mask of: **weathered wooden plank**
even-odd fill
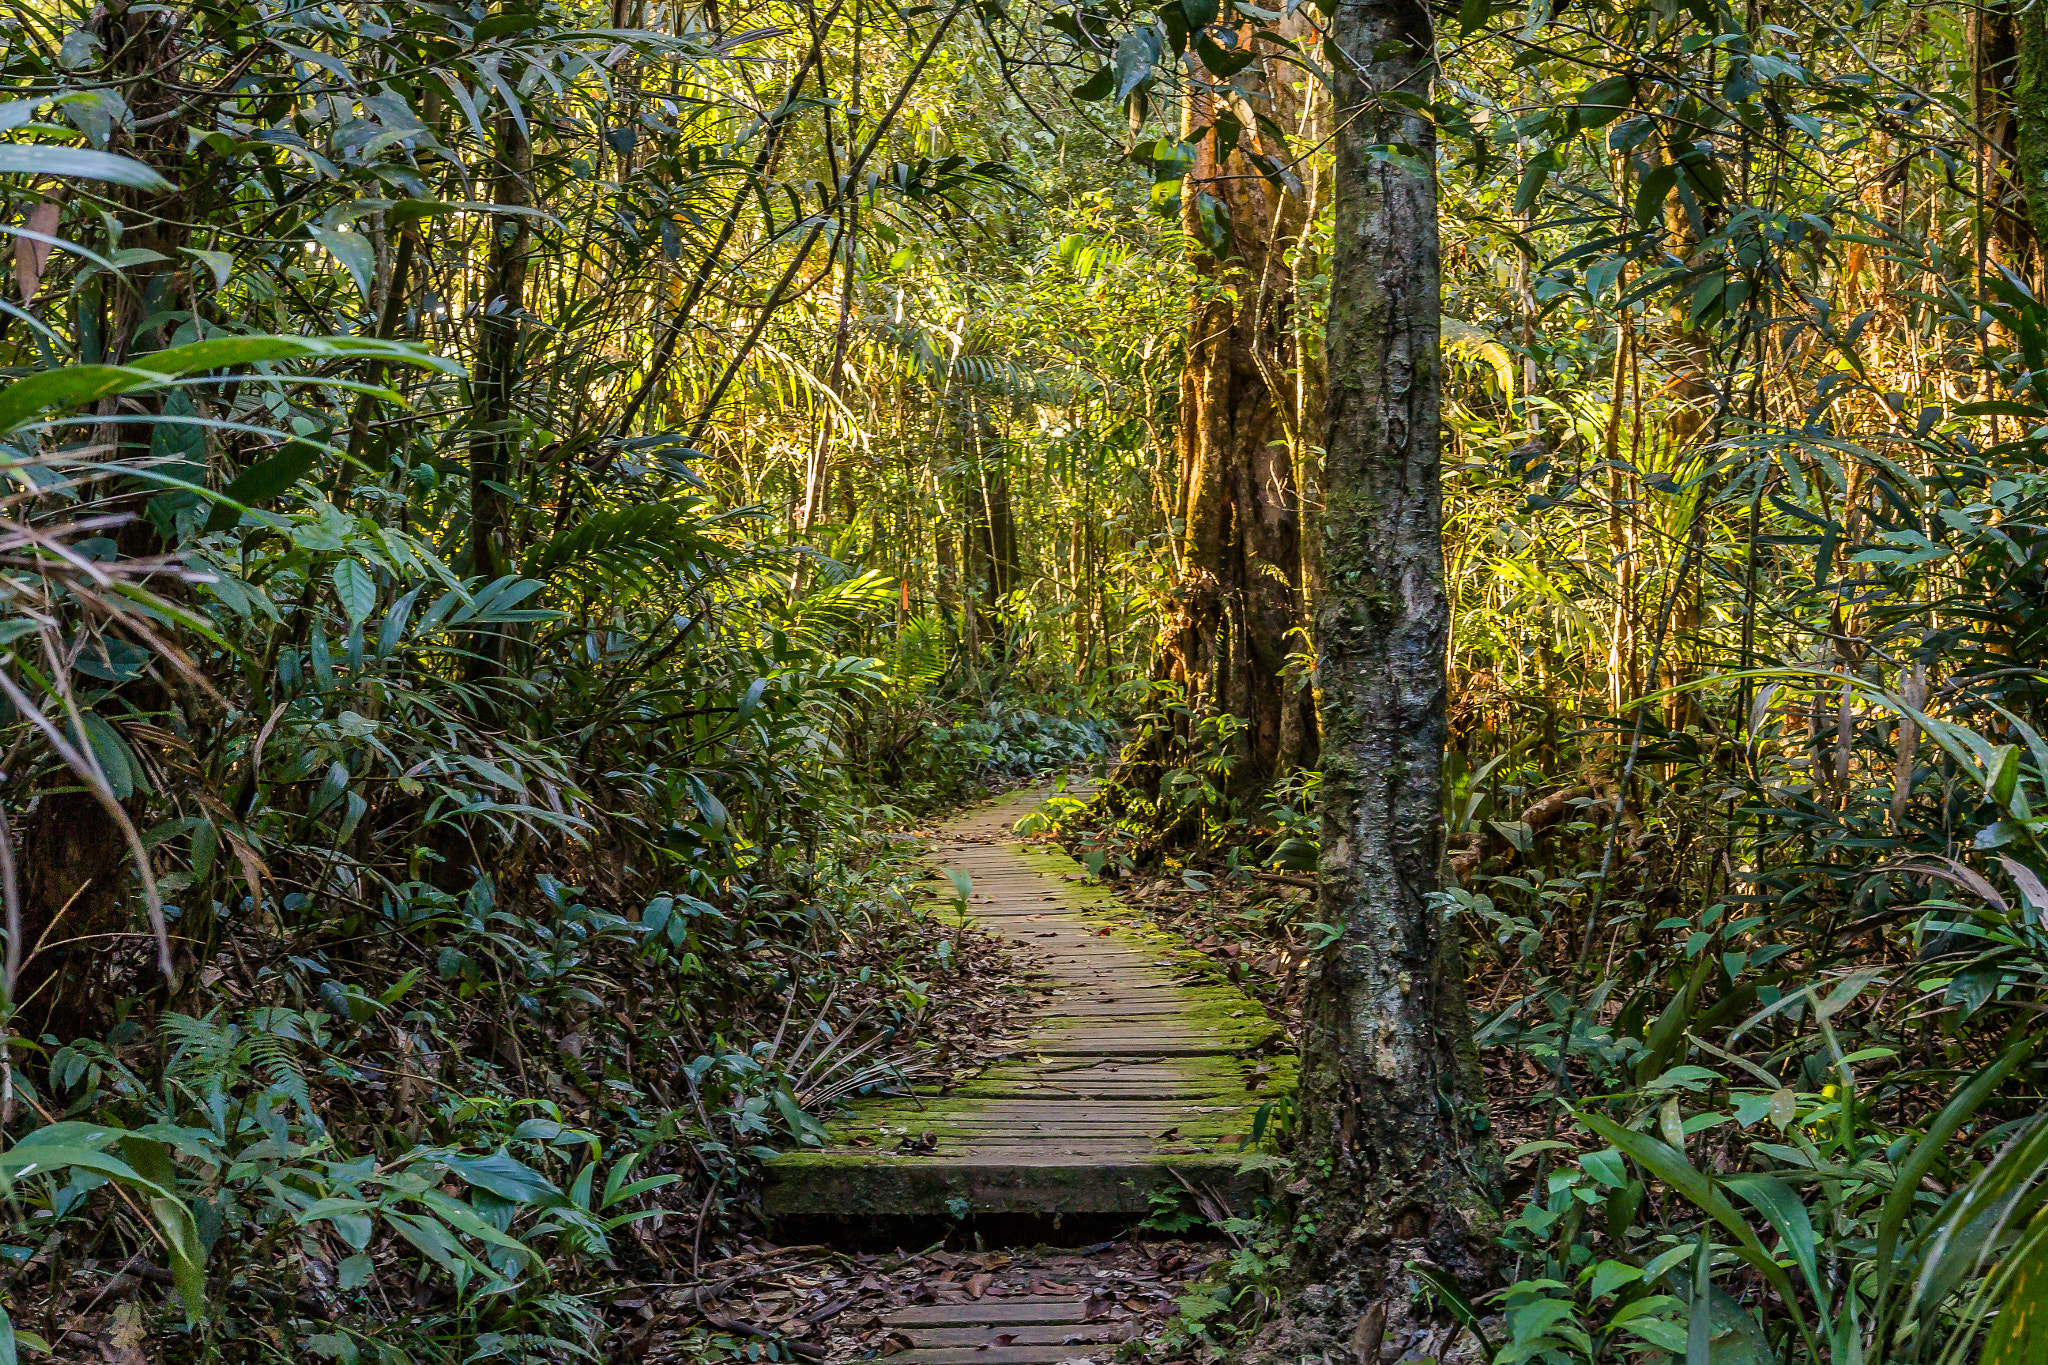
[[[1290,1058],[1253,1063],[1241,1055],[1269,1044],[1280,1032],[1253,1001],[1222,982],[1207,961],[1133,914],[1061,854],[1022,845],[1008,829],[1038,797],[1014,795],[949,826],[930,845],[933,860],[973,879],[967,913],[1031,955],[1041,1011],[989,1047],[1004,1059],[953,1092],[862,1104],[841,1137],[864,1135],[875,1144],[787,1154],[770,1164],[765,1202],[770,1215],[957,1214],[963,1200],[971,1212],[1142,1213],[1153,1190],[1179,1188],[1177,1172],[1231,1195],[1248,1195],[1256,1183],[1237,1178],[1235,1151],[1261,1105],[1287,1092],[1295,1072]],[[1004,1365],[1003,1348],[953,1342],[931,1347],[941,1353],[967,1350],[978,1365]],[[929,1153],[895,1151],[896,1135],[934,1133],[937,1148]],[[934,890],[950,899],[950,884],[935,874]],[[1009,1350],[1040,1350],[1044,1344],[1017,1341]]]
[[[1024,1346],[1063,1346],[1115,1345],[1128,1338],[1131,1329],[1127,1322],[1086,1323],[1073,1320],[1050,1324],[993,1322],[948,1326],[929,1326],[905,1330],[916,1348],[960,1346],[996,1348],[999,1335],[1011,1338],[1005,1345]]]
[[[921,1326],[994,1323],[1039,1324],[1079,1323],[1085,1315],[1085,1300],[1078,1296],[1053,1297],[1035,1294],[1027,1297],[992,1298],[947,1304],[915,1305],[886,1314],[883,1320],[888,1326],[909,1328]]]
[[[1115,1347],[1111,1345],[1012,1345],[1007,1347],[983,1346],[955,1346],[914,1348],[888,1358],[892,1365],[1063,1365],[1067,1362],[1107,1360],[1113,1358]]]

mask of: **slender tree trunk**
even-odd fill
[[[470,572],[489,581],[511,572],[514,561],[509,497],[505,491],[513,485],[518,436],[512,429],[520,336],[518,316],[523,307],[531,250],[529,219],[521,213],[492,216],[489,273],[477,325],[477,356],[473,380],[473,428],[470,444]],[[492,198],[497,205],[522,209],[530,204],[531,149],[525,130],[508,110],[498,116],[495,137],[498,158]],[[470,666],[472,677],[491,676],[502,670],[508,637],[500,629],[479,633]]]
[[[1338,1338],[1360,1360],[1377,1361],[1381,1334],[1410,1313],[1405,1262],[1421,1259],[1472,1285],[1489,1277],[1500,1186],[1463,987],[1464,960],[1455,926],[1434,902],[1443,845],[1441,774],[1445,734],[1447,606],[1442,579],[1439,401],[1440,274],[1431,123],[1379,91],[1426,97],[1434,67],[1430,14],[1421,0],[1341,0],[1333,18],[1333,40],[1358,65],[1338,77],[1336,196],[1328,339],[1329,377],[1322,586],[1317,603],[1323,736],[1322,918],[1342,931],[1318,961],[1309,992],[1301,1101],[1302,1158],[1311,1180],[1310,1286],[1295,1301],[1304,1337]],[[1406,144],[1422,165],[1377,150]]]
[[[2042,269],[2038,258],[2043,236],[2048,234],[2048,16],[2039,4],[2027,5],[2017,20],[2017,68],[2013,92],[2014,120],[2013,147],[2028,224],[2028,240],[2037,254],[2036,267]]]
[[[1001,599],[1017,587],[1021,576],[1015,519],[1006,472],[995,449],[997,431],[982,399],[970,391],[959,390],[949,397],[962,509],[960,575],[961,629],[971,654],[979,661],[995,654],[1005,634],[999,608]]]
[[[2042,279],[2041,228],[2048,220],[2048,22],[2038,5],[2011,0],[1993,0],[1971,12],[1969,24],[1975,120],[1989,142],[1977,150],[1980,269],[2000,263],[2039,285]]]
[[[1608,521],[1609,549],[1614,572],[1614,617],[1607,662],[1609,710],[1619,718],[1638,696],[1636,598],[1638,569],[1634,529],[1630,522],[1629,507],[1639,501],[1633,478],[1625,472],[1619,438],[1627,400],[1627,382],[1631,372],[1633,337],[1629,322],[1625,317],[1617,327],[1609,415],[1605,429],[1603,455],[1608,468]]]
[[[85,360],[134,364],[170,339],[161,316],[192,298],[192,284],[180,250],[190,240],[187,224],[205,213],[209,188],[183,174],[201,160],[183,156],[184,131],[167,120],[185,99],[175,81],[189,47],[190,18],[174,11],[113,0],[97,9],[89,24],[112,59],[109,76],[144,129],[116,128],[110,148],[159,170],[180,187],[169,194],[141,188],[116,192],[127,225],[120,246],[154,251],[159,259],[129,267],[126,288],[104,292],[110,303],[98,352]],[[22,965],[14,1003],[29,1002],[13,1026],[28,1036],[97,1034],[106,1022],[104,935],[135,927],[128,855],[118,821],[88,792],[44,793],[20,824]],[[202,434],[188,423],[108,422],[96,429],[94,443],[125,463],[142,464],[176,455],[192,463],[176,474],[203,478],[207,452]],[[104,509],[133,516],[113,534],[124,556],[156,556],[170,548],[172,526],[152,519],[150,509],[176,503],[148,491],[132,491],[110,500]],[[135,394],[101,404],[100,415],[200,414],[200,408],[186,392]],[[120,686],[118,704],[146,714],[166,706],[162,685],[146,677]],[[74,743],[86,738],[60,719]]]

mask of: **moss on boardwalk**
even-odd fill
[[[1227,1197],[1247,1197],[1256,1182],[1238,1177],[1238,1150],[1264,1107],[1291,1095],[1299,1071],[1293,1056],[1273,1053],[1285,1041],[1282,1029],[1204,957],[1124,907],[1059,850],[1022,843],[1010,830],[1043,793],[1016,793],[941,829],[933,862],[971,865],[975,895],[968,912],[1008,934],[1029,923],[1032,937],[1017,941],[1047,958],[1033,979],[1055,993],[1022,1036],[1004,1040],[1014,1054],[956,1090],[864,1102],[831,1129],[828,1147],[787,1152],[769,1164],[765,1208],[774,1216],[957,1215],[965,1211],[1057,1214],[1145,1212],[1155,1190],[1180,1188],[1183,1178]],[[919,1148],[929,1134],[933,1150],[897,1150],[906,1136]]]

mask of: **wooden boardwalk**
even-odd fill
[[[1260,1107],[1291,1093],[1297,1069],[1278,1026],[1211,964],[1121,904],[1056,847],[1030,844],[1014,835],[1014,823],[1044,800],[1042,789],[1011,793],[941,827],[929,853],[944,896],[953,896],[948,868],[971,877],[970,914],[1034,957],[1031,983],[1046,1003],[1013,1036],[989,1040],[993,1064],[975,1080],[947,1094],[925,1093],[862,1105],[826,1148],[789,1152],[769,1165],[765,1209],[774,1218],[968,1217],[975,1214],[1142,1215],[1155,1191],[1201,1190],[1219,1203],[1242,1205],[1252,1184],[1238,1176],[1240,1145]],[[976,1303],[967,1317],[947,1316],[940,1305],[905,1310],[900,1326],[915,1344],[902,1362],[1051,1362],[1082,1358],[1081,1343],[1103,1339],[1064,1302],[1020,1298]]]

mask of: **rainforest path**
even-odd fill
[[[765,1209],[777,1221],[839,1220],[865,1230],[896,1220],[939,1219],[991,1227],[1081,1217],[1134,1219],[1154,1210],[1154,1194],[1189,1198],[1213,1211],[1245,1206],[1260,1177],[1239,1174],[1243,1147],[1261,1109],[1292,1094],[1298,1068],[1279,1026],[1212,963],[1122,904],[1064,851],[1017,836],[1015,823],[1045,803],[1049,786],[1012,791],[937,828],[926,861],[945,901],[957,898],[951,872],[969,878],[968,917],[1028,956],[1024,983],[1041,1001],[1008,1036],[989,1039],[990,1064],[978,1077],[943,1094],[933,1090],[859,1105],[823,1148],[787,1152],[769,1165]],[[906,1365],[1031,1365],[1068,1360],[1092,1337],[1086,1311],[1070,1297],[1027,1292],[913,1306],[889,1319],[914,1345],[894,1358]]]

